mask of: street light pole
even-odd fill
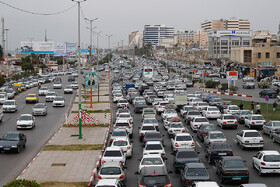
[[[110,55],[111,50],[110,49],[110,38],[114,35],[106,35],[108,38],[108,52],[109,50],[108,55]],[[108,80],[110,80],[110,56],[107,57],[109,58],[108,64],[109,68],[108,75]]]
[[[81,70],[80,53],[81,53],[80,48],[80,4],[81,2],[85,2],[87,0],[72,0],[73,2],[77,2],[78,4],[78,79],[79,101],[79,139],[82,139],[82,132],[81,115],[81,109],[82,111],[81,104]]]
[[[90,22],[90,29],[89,27],[90,31],[90,52],[89,50],[90,58],[90,64],[92,61],[92,47],[93,49],[92,44],[92,37],[93,29],[92,25],[93,21],[97,20],[99,18],[97,18],[90,20],[86,18],[84,18]]]
[[[34,38],[32,36],[31,38],[27,38],[31,41],[30,44],[31,46],[30,47],[32,48],[32,44],[34,44],[32,42]],[[30,59],[32,65],[32,51],[33,49],[31,49],[30,54]]]

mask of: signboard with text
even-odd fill
[[[238,72],[236,71],[227,71],[227,80],[238,80]]]

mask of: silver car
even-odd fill
[[[52,102],[55,97],[56,97],[56,93],[52,91],[51,91],[47,93],[45,98],[46,100],[46,102]]]
[[[38,115],[47,115],[47,105],[44,103],[37,103],[33,106],[32,111],[33,116]]]

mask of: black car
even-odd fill
[[[186,163],[200,162],[197,154],[195,150],[191,148],[187,148],[185,149],[177,149],[179,150],[175,153],[171,153],[174,155],[173,164],[174,168],[175,167],[176,172],[177,172],[184,167]]]
[[[221,184],[222,183],[231,182],[248,183],[249,181],[249,172],[244,160],[239,156],[223,156],[217,161],[216,168],[216,173],[219,175]]]
[[[141,84],[139,87],[140,96],[141,95],[143,95],[143,92],[147,89],[149,89],[149,86],[146,84]]]
[[[211,124],[203,124],[205,125],[201,125],[197,130],[197,136],[202,142],[204,141],[204,137],[206,136],[209,131],[214,131],[218,130],[216,126],[217,125]]]
[[[144,136],[142,142],[143,140],[143,146],[145,146],[146,142],[151,141],[159,141],[163,144],[161,145],[164,145],[164,139],[160,132],[146,132]]]
[[[3,151],[13,151],[19,153],[24,147],[25,149],[26,141],[26,137],[23,133],[15,131],[10,131],[3,135],[2,139],[0,139],[0,154]]]
[[[266,88],[269,89],[276,91],[274,92],[277,92],[277,95],[279,93],[280,89],[278,86],[274,85],[271,85]]]
[[[230,145],[226,142],[213,142],[208,146],[206,147],[205,152],[205,156],[208,160],[209,165],[210,164],[213,164],[215,160],[217,160],[222,156],[233,156],[233,152]]]
[[[189,186],[194,184],[194,182],[203,181],[210,181],[210,178],[206,168],[204,164],[202,163],[187,163],[186,165],[185,163],[184,169],[181,170],[180,175],[180,180],[184,187],[185,186]]]
[[[138,186],[149,187],[171,187],[172,185],[166,169],[164,166],[154,166],[152,167],[145,167],[141,169],[141,172],[138,178]]]
[[[135,105],[134,112],[137,113],[141,113],[145,107],[146,108],[147,108],[147,104],[144,102],[136,102]]]
[[[271,89],[264,89],[266,90],[261,90],[263,91],[259,92],[259,96],[262,97],[269,96],[269,98],[276,98],[277,94],[277,92]]]

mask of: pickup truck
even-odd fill
[[[245,89],[252,89],[250,88],[254,89],[255,87],[255,83],[252,81],[246,81],[248,82],[243,82],[242,87]]]

